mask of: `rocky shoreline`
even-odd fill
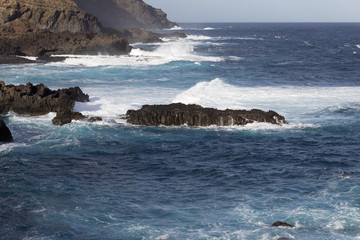
[[[263,122],[280,125],[287,124],[284,117],[273,111],[266,112],[258,109],[246,110],[234,110],[228,109],[224,110],[220,110],[213,108],[205,108],[194,104],[188,105],[180,103],[165,105],[144,105],[140,110],[128,110],[125,116],[126,122],[133,125],[154,126],[197,126],[204,127],[213,125],[220,126],[244,125],[256,122]],[[62,125],[70,123],[74,120],[84,120],[89,122],[102,121],[102,117],[88,117],[78,112],[73,111],[76,102],[89,102],[89,95],[85,94],[79,87],[73,87],[64,89],[52,90],[42,84],[34,85],[32,83],[22,84],[16,86],[11,84],[7,85],[2,81],[0,81],[0,114],[5,114],[12,112],[26,116],[35,116],[44,115],[52,112],[56,112],[56,116],[51,120],[54,125]],[[1,132],[5,137],[6,127],[4,122],[1,122]]]
[[[35,116],[44,115],[53,112],[57,113],[56,117],[52,121],[54,125],[63,125],[71,122],[72,120],[87,119],[87,117],[83,116],[81,113],[73,112],[73,108],[76,102],[89,102],[89,96],[83,93],[79,87],[67,88],[68,89],[51,90],[42,84],[34,85],[30,83],[16,86],[11,84],[7,85],[2,81],[0,83],[0,114],[6,114],[11,111],[18,114],[28,116]]]
[[[79,55],[83,54],[90,55],[106,54],[107,55],[119,55],[128,54],[131,50],[130,43],[142,42],[147,43],[161,42],[161,37],[173,37],[182,38],[187,36],[182,33],[175,33],[161,34],[134,28],[125,29],[113,28],[111,24],[104,27],[98,20],[96,15],[91,14],[78,7],[78,1],[68,0],[65,1],[57,0],[50,1],[46,0],[40,2],[35,0],[5,0],[0,3],[0,64],[32,63],[35,62],[17,56],[30,56],[39,58],[38,62],[61,61],[65,58],[52,58],[51,55],[74,54]],[[134,17],[142,11],[149,11],[141,13],[147,17],[153,19],[153,27],[170,27],[176,24],[167,20],[163,12],[157,11],[138,0],[132,0],[132,4],[144,10],[131,10]],[[122,1],[116,1],[117,9],[126,8],[129,4],[123,5]],[[105,2],[101,2],[99,12],[109,7]],[[143,22],[140,18],[132,17],[133,21],[138,22]],[[114,0],[106,0],[107,4]],[[103,20],[105,16],[100,14]],[[121,18],[126,16],[116,16]]]

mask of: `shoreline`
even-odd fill
[[[17,56],[9,55],[11,56],[5,55],[0,55],[0,65],[17,64],[22,64],[43,63],[60,62],[65,60],[67,58],[65,57],[60,57],[42,56],[36,58],[38,59],[34,60],[30,60],[21,56]]]

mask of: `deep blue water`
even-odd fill
[[[138,44],[129,56],[72,56],[66,62],[50,64],[0,65],[0,79],[8,84],[43,83],[53,89],[78,86],[90,95],[91,102],[87,104],[76,104],[75,109],[89,115],[102,116],[105,120],[100,123],[74,122],[63,127],[53,126],[51,120],[54,114],[38,117],[24,117],[12,113],[2,116],[13,133],[15,143],[0,144],[0,239],[176,239],[326,239],[360,239],[360,79],[360,24],[268,24],[209,23],[205,24],[182,24],[182,29],[189,37],[183,40],[167,40],[161,44]],[[183,127],[140,127],[126,124],[118,115],[146,104],[166,104],[172,102],[194,103],[209,107],[275,110],[286,117],[289,122],[288,126],[274,126],[266,124],[254,124],[246,126],[197,128]],[[286,221],[295,228],[276,228],[269,226],[276,221]]]

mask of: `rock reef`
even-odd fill
[[[65,89],[61,89],[54,91],[50,89],[42,84],[34,85],[30,83],[23,85],[14,86],[13,84],[7,85],[1,81],[0,84],[0,114],[5,114],[11,111],[21,115],[34,116],[43,115],[52,112],[56,112],[57,115],[52,122],[56,125],[61,125],[72,122],[70,120],[85,118],[81,113],[74,113],[73,108],[76,102],[89,102],[89,96],[83,93],[79,87]]]
[[[0,142],[12,142],[13,140],[12,134],[11,133],[9,129],[2,119],[0,117]]]
[[[245,125],[249,123],[260,122],[264,122],[281,125],[287,123],[284,117],[273,111],[266,112],[261,110],[255,109],[249,111],[245,110],[232,110],[228,109],[224,110],[219,110],[212,108],[204,108],[198,105],[187,105],[180,103],[174,103],[176,104],[164,105],[144,105],[140,110],[130,110],[126,112],[127,123],[136,125],[153,126],[165,125],[166,126],[178,126],[182,125],[193,126],[209,126],[213,125],[220,126]]]

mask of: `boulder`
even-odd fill
[[[187,105],[180,103],[173,103],[175,104],[163,105],[145,105],[139,110],[128,110],[126,114],[127,122],[128,123],[136,125],[155,126],[163,125],[168,126],[178,126],[182,125],[195,126],[209,126],[213,125],[220,126],[245,125],[249,123],[260,122],[264,122],[281,125],[287,123],[284,117],[273,111],[266,112],[261,110],[255,109],[249,111],[245,110],[232,110],[228,109],[224,110],[220,110],[212,108],[204,108],[198,105]]]
[[[13,140],[12,134],[11,133],[9,129],[2,119],[0,119],[0,142],[12,142]]]
[[[81,120],[86,118],[84,115],[78,112],[67,111],[65,112],[57,112],[57,113],[56,117],[52,119],[52,123],[55,125],[57,125],[61,126],[72,122],[72,120]]]
[[[15,85],[6,85],[2,80],[0,83],[0,114],[4,114],[12,111],[18,114],[32,116],[43,115],[52,112],[58,112],[55,122],[60,124],[69,121],[68,119],[78,119],[80,118],[79,114],[71,113],[76,102],[89,102],[89,96],[83,93],[79,87],[68,88],[68,89],[51,90],[43,84],[34,85],[30,83],[23,85],[13,86]]]

